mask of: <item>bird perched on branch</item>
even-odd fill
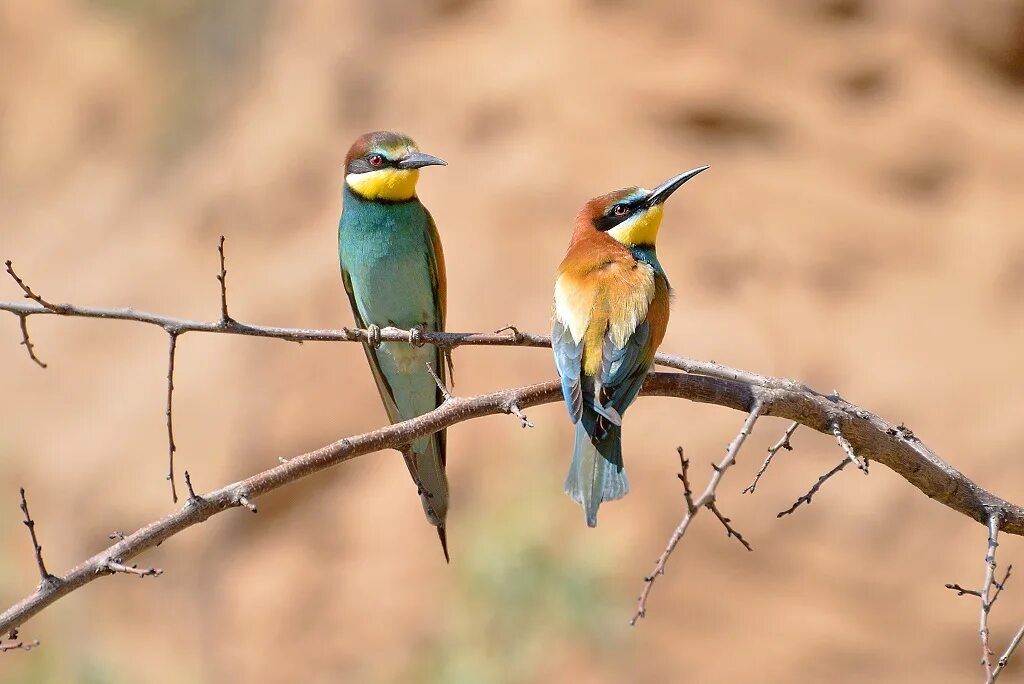
[[[555,287],[552,344],[565,402],[576,428],[573,456],[564,487],[567,494],[583,506],[588,526],[595,527],[600,503],[624,497],[629,489],[621,451],[622,416],[638,394],[664,336],[669,318],[670,285],[656,254],[655,244],[663,213],[663,202],[687,181],[706,169],[706,165],[678,175],[649,191],[638,187],[625,188],[590,200],[577,215],[575,231],[559,270]]]
[[[339,224],[339,249],[342,277],[357,326],[372,330],[385,326],[443,332],[446,312],[446,276],[441,244],[433,218],[415,194],[420,167],[447,164],[443,160],[421,152],[408,136],[383,131],[364,134],[353,143],[346,157],[342,215]],[[443,400],[443,393],[427,368],[428,363],[443,384],[445,376],[442,351],[434,345],[416,346],[404,342],[364,343],[364,349],[390,421],[397,422],[419,416],[436,408]],[[445,471],[446,437],[444,431],[415,440],[406,452],[406,463],[417,486],[426,517],[437,530],[445,556],[449,560],[445,525],[449,499],[448,484]]]

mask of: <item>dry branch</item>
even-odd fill
[[[639,596],[636,612],[629,622],[633,625],[646,616],[648,598],[658,576],[664,574],[667,562],[701,508],[707,508],[712,511],[725,528],[728,537],[735,537],[749,552],[752,546],[730,525],[731,521],[723,515],[717,505],[717,489],[725,472],[734,464],[739,451],[754,425],[765,409],[762,399],[755,399],[747,417],[739,431],[727,448],[726,453],[722,460],[716,464],[712,464],[713,473],[704,491],[697,499],[693,498],[688,476],[688,462],[683,456],[682,447],[678,449],[681,461],[681,472],[678,476],[683,483],[686,510],[681,521],[671,536],[664,550],[657,560],[652,572],[644,578],[643,587]]]
[[[747,412],[748,418],[722,463],[717,466],[708,490],[696,501],[687,501],[688,515],[692,519],[693,504],[712,508],[731,536],[739,536],[714,504],[714,489],[758,415],[784,417],[798,424],[835,437],[856,463],[876,461],[886,465],[928,496],[986,525],[992,511],[999,511],[996,528],[1011,534],[1024,535],[1024,510],[982,489],[931,451],[904,425],[895,426],[833,394],[824,395],[792,380],[764,376],[711,363],[658,353],[655,363],[684,373],[653,373],[645,383],[644,394],[678,397]],[[561,399],[560,387],[554,382],[505,390],[477,397],[452,399],[425,416],[329,444],[321,449],[281,461],[281,465],[202,496],[196,496],[185,473],[190,496],[183,507],[127,536],[59,578],[41,584],[37,591],[0,615],[0,633],[10,631],[47,606],[179,532],[231,507],[244,506],[256,511],[252,499],[295,480],[354,457],[385,449],[400,449],[411,440],[476,417],[500,413],[512,414],[528,425],[523,409]],[[324,330],[248,325],[234,320],[227,314],[226,271],[221,241],[220,254],[221,317],[219,321],[193,321],[126,309],[104,309],[52,303],[34,292],[7,263],[7,270],[30,302],[0,302],[0,309],[20,317],[24,343],[33,361],[37,362],[24,323],[29,316],[63,316],[139,322],[159,327],[173,339],[189,332],[242,335],[295,341],[398,342],[436,345],[445,351],[464,345],[550,347],[547,336],[524,333],[511,325],[494,333],[437,332],[391,328]],[[169,452],[173,457],[173,433],[168,409]],[[1019,634],[1003,657],[1008,657],[1019,642]],[[169,362],[168,399],[173,389]]]

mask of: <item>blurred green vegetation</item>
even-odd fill
[[[614,613],[613,560],[604,546],[590,544],[583,534],[564,539],[552,534],[553,509],[562,494],[549,486],[554,475],[552,459],[527,458],[510,472],[505,494],[480,510],[467,534],[467,547],[452,568],[458,575],[450,584],[449,610],[438,624],[444,626],[431,643],[424,644],[417,662],[401,681],[489,684],[535,680],[548,667],[556,665],[550,659],[574,652],[585,653],[589,659],[623,644],[626,628],[621,615]],[[558,651],[553,653],[550,644],[560,644]]]

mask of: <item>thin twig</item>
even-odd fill
[[[4,642],[0,639],[0,653],[4,653],[13,650],[21,650],[28,651],[40,645],[39,639],[28,642],[18,639],[18,629],[10,630],[7,638],[10,641]]]
[[[742,493],[754,493],[754,492],[759,481],[770,465],[776,453],[781,449],[789,451],[793,450],[790,439],[801,423],[794,421],[786,430],[781,438],[773,445],[768,450],[767,456],[748,487],[745,488]]]
[[[187,489],[189,495],[188,502],[191,503],[199,500],[199,498],[194,491],[189,471],[185,469],[184,474],[184,478]]]
[[[985,576],[981,591],[980,601],[981,605],[979,624],[979,632],[982,649],[982,664],[985,670],[987,681],[991,682],[993,677],[992,652],[990,646],[990,631],[988,625],[988,618],[991,608],[990,594],[994,582],[996,567],[996,560],[995,556],[998,545],[998,537],[1000,513],[997,509],[988,516],[988,541],[985,559]]]
[[[234,321],[229,315],[227,297],[226,274],[227,276],[224,245],[226,236],[222,235],[219,238],[218,249],[220,268],[220,272],[217,278],[220,286],[221,304],[221,317],[220,321],[222,325],[227,325]]]
[[[995,682],[1002,672],[1024,637],[1024,626],[1021,626],[1007,647],[1003,654],[999,659],[996,666],[993,670],[989,682]]]
[[[59,313],[65,307],[60,307],[49,302],[37,294],[29,287],[25,281],[20,278],[14,270],[11,260],[6,260],[5,265],[6,270],[23,292],[25,298],[33,300],[44,309],[52,313]]]
[[[435,370],[430,362],[426,362],[426,366],[428,371],[442,395],[445,402],[452,400],[452,396],[442,380]]]
[[[167,371],[166,407],[165,411],[168,443],[168,472],[166,478],[170,483],[173,503],[177,503],[178,499],[174,471],[174,456],[176,449],[173,433],[173,396],[174,384],[173,380],[174,374],[177,339],[179,333],[169,331],[168,361]]]
[[[164,570],[157,568],[139,568],[137,564],[127,565],[113,561],[109,561],[105,567],[105,571],[111,573],[117,573],[132,574],[142,578],[152,576],[160,576]]]
[[[42,548],[38,541],[35,529],[35,522],[31,517],[28,508],[24,486],[20,490],[21,503],[20,507],[24,515],[23,524],[28,528],[40,577],[40,588],[51,586],[59,582],[58,578],[48,572],[43,559],[42,552]]]
[[[687,510],[655,564],[653,571],[645,578],[635,613],[630,621],[630,625],[635,625],[642,618],[646,616],[647,601],[657,577],[664,574],[666,564],[694,518],[703,506],[710,509],[725,527],[729,537],[735,537],[746,548],[750,551],[750,546],[742,536],[729,524],[730,520],[722,515],[716,504],[716,492],[725,471],[735,463],[736,456],[764,408],[763,402],[757,398],[739,431],[727,448],[725,457],[718,463],[712,465],[713,473],[705,489],[699,498],[686,497]],[[682,470],[680,477],[684,485],[684,492],[689,489],[687,474],[688,463],[679,447]]]
[[[852,446],[848,440],[843,436],[838,422],[833,422],[831,428],[832,432],[840,447],[844,451],[851,462],[855,465],[867,476],[869,470],[866,460],[862,462],[856,455]]]
[[[680,460],[680,473],[676,475],[682,483],[684,499],[686,503],[688,511],[693,512],[696,507],[693,500],[693,493],[688,476],[689,460],[685,458],[683,446],[677,446],[677,450]]]
[[[28,315],[19,315],[19,322],[22,335],[22,340],[21,344],[26,347],[26,349],[32,361],[42,368],[47,368],[47,364],[41,361],[35,353],[33,344],[31,341],[27,325],[27,321]]]
[[[817,480],[806,493],[802,495],[787,509],[778,513],[776,518],[791,514],[800,506],[804,504],[810,504],[813,497],[827,480],[845,468],[851,462],[845,458],[829,471],[821,476]]]

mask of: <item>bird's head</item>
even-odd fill
[[[663,203],[683,184],[709,167],[703,166],[672,177],[652,190],[636,187],[625,188],[590,200],[583,208],[578,220],[587,222],[599,232],[605,232],[620,243],[629,246],[651,246],[655,244],[663,213]]]
[[[396,202],[409,200],[414,197],[420,168],[432,165],[446,165],[445,160],[420,152],[414,141],[405,135],[384,131],[363,134],[352,145],[345,159],[346,184],[353,192],[364,199]]]

